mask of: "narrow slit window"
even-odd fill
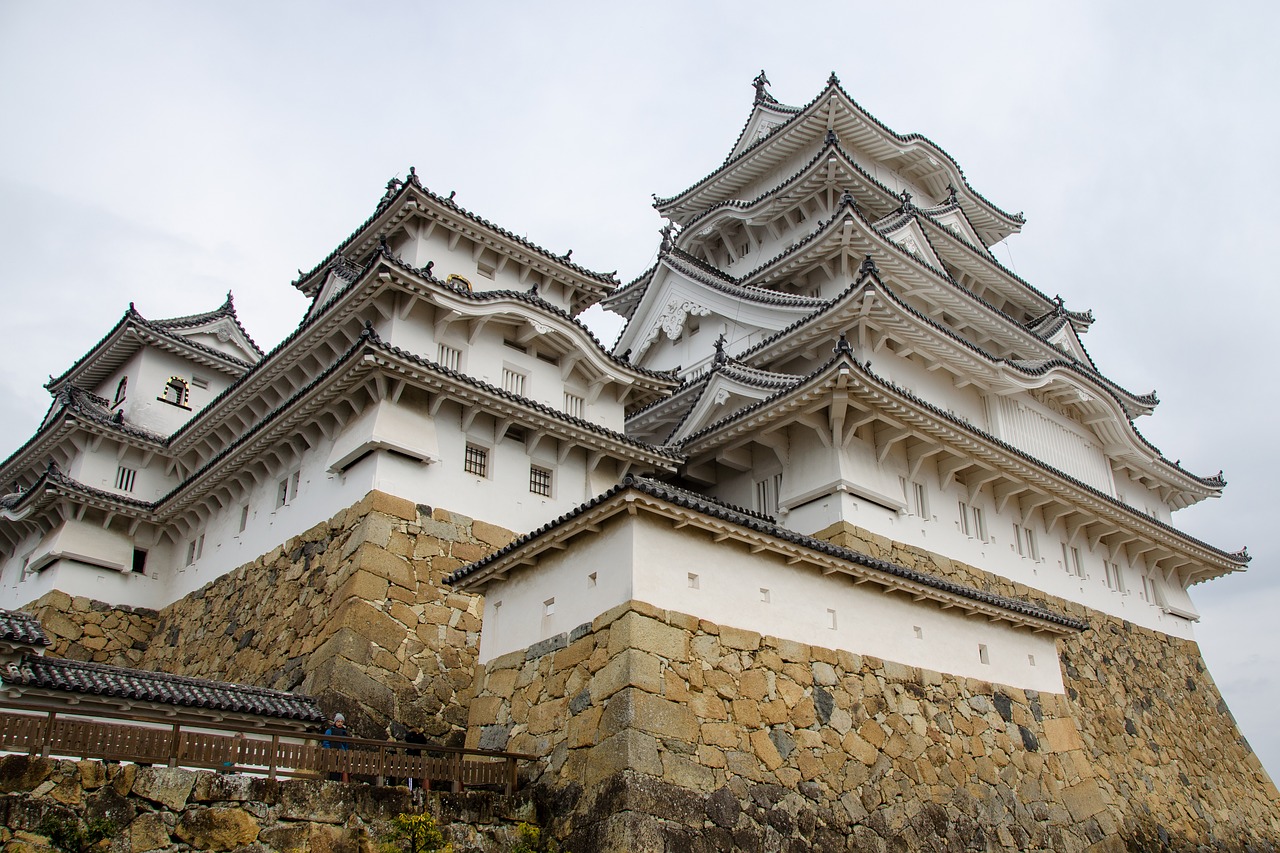
[[[438,362],[442,367],[456,372],[460,370],[461,351],[453,346],[441,343],[438,347]]]
[[[958,514],[960,531],[966,536],[971,536],[971,531],[969,513],[969,506],[963,501],[958,501]]]
[[[116,484],[116,488],[125,492],[132,492],[134,488],[137,473],[136,469],[124,466],[119,466],[117,471]]]
[[[922,628],[919,626],[913,626],[914,637],[918,640],[923,640],[923,635]]]
[[[837,614],[835,609],[827,609],[827,625],[829,629],[834,630],[837,628]]]
[[[250,508],[248,504],[244,504],[241,509],[241,513],[239,525],[239,532],[244,532],[247,527],[249,518]]]
[[[988,648],[985,644],[978,644],[979,659],[982,664],[989,664],[990,662]]]

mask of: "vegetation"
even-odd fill
[[[454,849],[450,843],[446,841],[433,816],[425,812],[421,814],[402,813],[392,819],[390,830],[384,838],[383,853],[453,853]]]
[[[544,837],[540,828],[531,824],[523,822],[517,826],[518,840],[514,846],[510,848],[510,853],[558,853],[558,845],[549,837]]]
[[[73,817],[68,818],[48,813],[42,820],[37,829],[40,834],[50,839],[51,843],[67,853],[85,853],[104,839],[115,833],[115,826],[109,819],[101,818],[89,820],[86,824]]]

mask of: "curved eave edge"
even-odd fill
[[[643,478],[628,476],[616,487],[517,540],[488,557],[455,571],[444,580],[464,590],[475,590],[495,578],[532,562],[555,541],[598,529],[597,524],[617,514],[642,510],[726,534],[756,550],[768,550],[793,562],[806,562],[824,571],[835,571],[850,575],[860,582],[873,582],[888,591],[899,591],[928,599],[944,608],[959,607],[1029,629],[1064,635],[1088,629],[1088,624],[1022,601],[988,593],[905,568],[830,543],[789,531],[763,516],[745,514],[742,510]]]
[[[898,404],[918,412],[959,435],[980,441],[993,453],[1001,454],[1022,465],[1060,482],[1089,499],[1099,500],[1140,524],[1148,524],[1187,547],[1201,550],[1228,571],[1243,568],[1251,559],[1246,549],[1236,552],[1226,552],[1146,514],[1015,447],[918,397],[912,392],[874,373],[865,365],[846,353],[841,353],[813,372],[805,381],[744,408],[682,440],[678,447],[692,458],[714,447],[718,440],[715,434],[731,429],[748,418],[792,395],[802,394],[848,372],[855,372],[866,380],[861,383],[869,392],[900,396]]]

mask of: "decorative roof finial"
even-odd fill
[[[386,234],[379,237],[379,249],[381,253],[389,257],[391,256],[391,251],[387,241]]]
[[[756,92],[754,103],[759,104],[765,101],[768,97],[764,88],[771,84],[762,68],[760,73],[753,79],[752,83],[755,88]]]
[[[956,204],[958,201],[957,194],[958,196],[958,191],[955,186],[950,183],[947,185],[948,195],[946,200],[948,204]]]
[[[852,349],[846,337],[845,333],[842,332],[839,337],[838,341],[833,351],[836,355],[843,354],[847,354],[852,355]]]
[[[434,260],[428,262],[421,268],[421,272],[428,277],[433,277]]]
[[[397,177],[393,176],[387,182],[384,195],[384,200],[390,198],[397,190],[401,184],[400,180]]]
[[[715,354],[713,360],[713,364],[723,364],[727,359],[725,349],[726,335],[722,332],[718,337],[715,343]]]
[[[456,195],[456,190],[451,190],[446,200],[451,203],[455,201],[454,200]]]
[[[1060,295],[1055,295],[1053,302],[1055,306],[1055,314],[1059,315],[1059,316],[1065,313],[1064,300]]]
[[[537,296],[538,290],[539,285],[537,281],[534,281],[529,289],[527,293],[533,296]]]
[[[669,252],[673,246],[672,237],[674,230],[674,223],[668,222],[660,231],[662,238],[660,249],[661,252]]]
[[[825,139],[826,144],[839,144],[839,138],[833,129],[828,129]]]
[[[847,188],[842,194],[840,200],[840,206],[856,206],[856,202],[851,192]]]
[[[562,257],[561,255],[562,259],[566,261],[570,260],[573,253],[573,249],[569,249]]]
[[[840,86],[839,80],[836,74],[833,70],[830,74],[827,82],[829,86]]]
[[[913,207],[912,202],[913,195],[910,191],[904,188],[900,194],[900,198],[902,202],[902,210],[909,210]]]
[[[859,266],[859,275],[872,274],[878,274],[878,268],[871,255],[869,252]]]
[[[632,354],[632,348],[627,348],[619,357],[621,361],[629,362]]]

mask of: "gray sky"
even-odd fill
[[[1098,318],[1084,342],[1104,373],[1136,393],[1157,388],[1163,404],[1137,426],[1169,456],[1201,474],[1226,469],[1227,496],[1178,513],[1177,524],[1221,548],[1251,547],[1250,571],[1193,588],[1204,619],[1197,632],[1214,678],[1273,779],[1280,775],[1280,734],[1272,724],[1280,698],[1280,587],[1273,565],[1280,547],[1270,538],[1278,457],[1269,422],[1276,413],[1266,369],[1280,289],[1272,253],[1280,221],[1277,99],[1279,6],[1273,3],[1077,2],[1053,8],[1027,3],[794,4],[786,17],[777,3],[565,3],[274,3],[0,2],[0,285],[4,294],[0,456],[30,437],[49,402],[41,383],[62,371],[115,323],[131,301],[152,319],[211,309],[232,289],[244,324],[264,349],[275,345],[300,319],[305,303],[289,285],[299,267],[309,269],[370,214],[388,178],[415,166],[423,181],[488,219],[627,282],[652,262],[660,223],[649,196],[678,193],[721,163],[748,114],[754,74],[765,67],[780,101],[800,105],[816,95],[833,69],[861,105],[898,132],[920,131],[957,158],[972,185],[1007,211],[1025,211],[1029,224],[997,254],[1025,279]]]

